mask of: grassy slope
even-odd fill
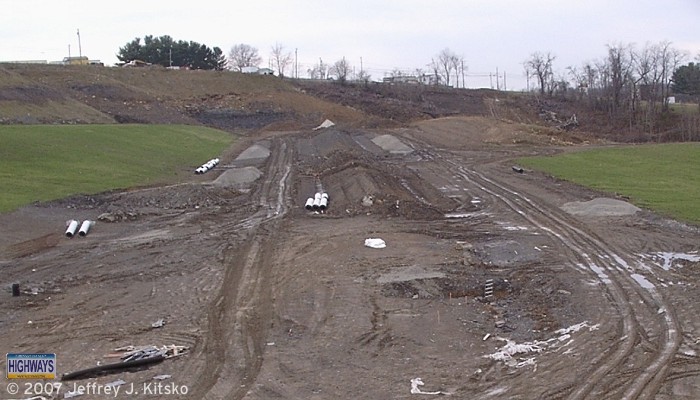
[[[557,177],[607,192],[617,193],[630,197],[632,202],[640,206],[653,209],[675,218],[700,224],[700,143],[683,143],[681,144],[645,145],[599,149],[572,153],[551,157],[526,158],[518,161],[524,166],[545,171]]]
[[[229,134],[208,128],[176,125],[105,125],[59,126],[34,125],[30,126],[0,126],[0,187],[3,193],[0,199],[0,212],[5,212],[34,201],[52,200],[79,193],[95,193],[111,189],[178,181],[185,173],[190,174],[195,167],[219,155],[231,142],[232,138]]]

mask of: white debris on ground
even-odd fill
[[[381,249],[386,247],[386,245],[385,241],[379,238],[369,238],[365,240],[364,245],[371,248]]]
[[[313,128],[313,130],[317,130],[327,128],[334,126],[335,126],[335,123],[327,119],[323,122],[323,123],[315,128]]]
[[[592,200],[584,202],[573,202],[567,203],[561,206],[562,209],[572,215],[601,217],[606,216],[615,216],[632,215],[641,210],[640,208],[621,200],[606,198],[596,198]]]
[[[644,260],[649,259],[655,264],[667,271],[674,267],[681,267],[677,261],[700,262],[700,256],[696,250],[692,252],[685,253],[665,252],[659,252],[648,254],[639,254],[639,257]]]
[[[441,391],[422,391],[419,387],[424,385],[424,383],[420,377],[412,379],[411,380],[411,388],[410,393],[413,394],[436,395],[450,395],[450,393]]]
[[[570,335],[579,331],[584,328],[588,328],[590,332],[598,329],[600,325],[589,325],[587,321],[584,322],[565,328],[560,329],[554,332],[557,336],[544,341],[527,342],[518,344],[516,342],[506,338],[497,337],[497,339],[507,343],[496,352],[483,357],[490,358],[496,361],[503,361],[506,365],[516,368],[521,368],[525,366],[534,366],[536,369],[536,361],[535,357],[515,357],[520,354],[540,353],[547,350],[564,347],[569,345],[574,342]]]

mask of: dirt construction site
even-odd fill
[[[329,117],[336,125],[322,126],[274,124],[241,137],[222,155],[215,169],[175,185],[131,189],[34,204],[0,216],[1,340],[5,353],[56,353],[59,375],[113,363],[121,350],[168,346],[177,350],[161,362],[63,380],[60,399],[77,385],[120,387],[119,398],[264,399],[406,399],[440,397],[476,399],[699,399],[700,389],[700,229],[636,207],[618,196],[592,191],[513,164],[517,157],[577,150],[576,144],[488,115],[461,115],[365,127]],[[87,235],[65,236],[65,220],[95,220]],[[304,204],[317,193],[328,194],[326,209],[307,209]],[[107,398],[104,392],[70,394],[81,400]],[[4,376],[0,398],[26,398],[30,395],[8,395]],[[13,297],[9,286],[18,281],[22,295]]]

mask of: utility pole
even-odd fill
[[[170,47],[169,52],[169,65],[172,69],[172,47]]]
[[[498,67],[496,67],[496,90],[500,90],[499,77]]]
[[[295,78],[299,79],[298,78],[298,48],[295,48]]]
[[[79,29],[78,28],[77,32],[79,48],[79,55],[82,59],[82,53],[81,42]]]
[[[504,91],[507,91],[506,74],[506,71],[504,71]]]
[[[462,82],[463,88],[466,88],[465,73],[464,63],[464,59],[462,57],[461,62],[461,66],[462,78]]]

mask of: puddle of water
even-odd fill
[[[642,288],[647,289],[654,289],[655,287],[652,283],[648,281],[645,277],[639,274],[631,274],[631,276]]]
[[[639,256],[643,259],[649,259],[657,265],[667,271],[674,267],[680,267],[674,263],[678,260],[683,260],[693,262],[700,262],[700,256],[697,251],[686,253],[664,252],[659,252],[648,254],[640,254]]]

